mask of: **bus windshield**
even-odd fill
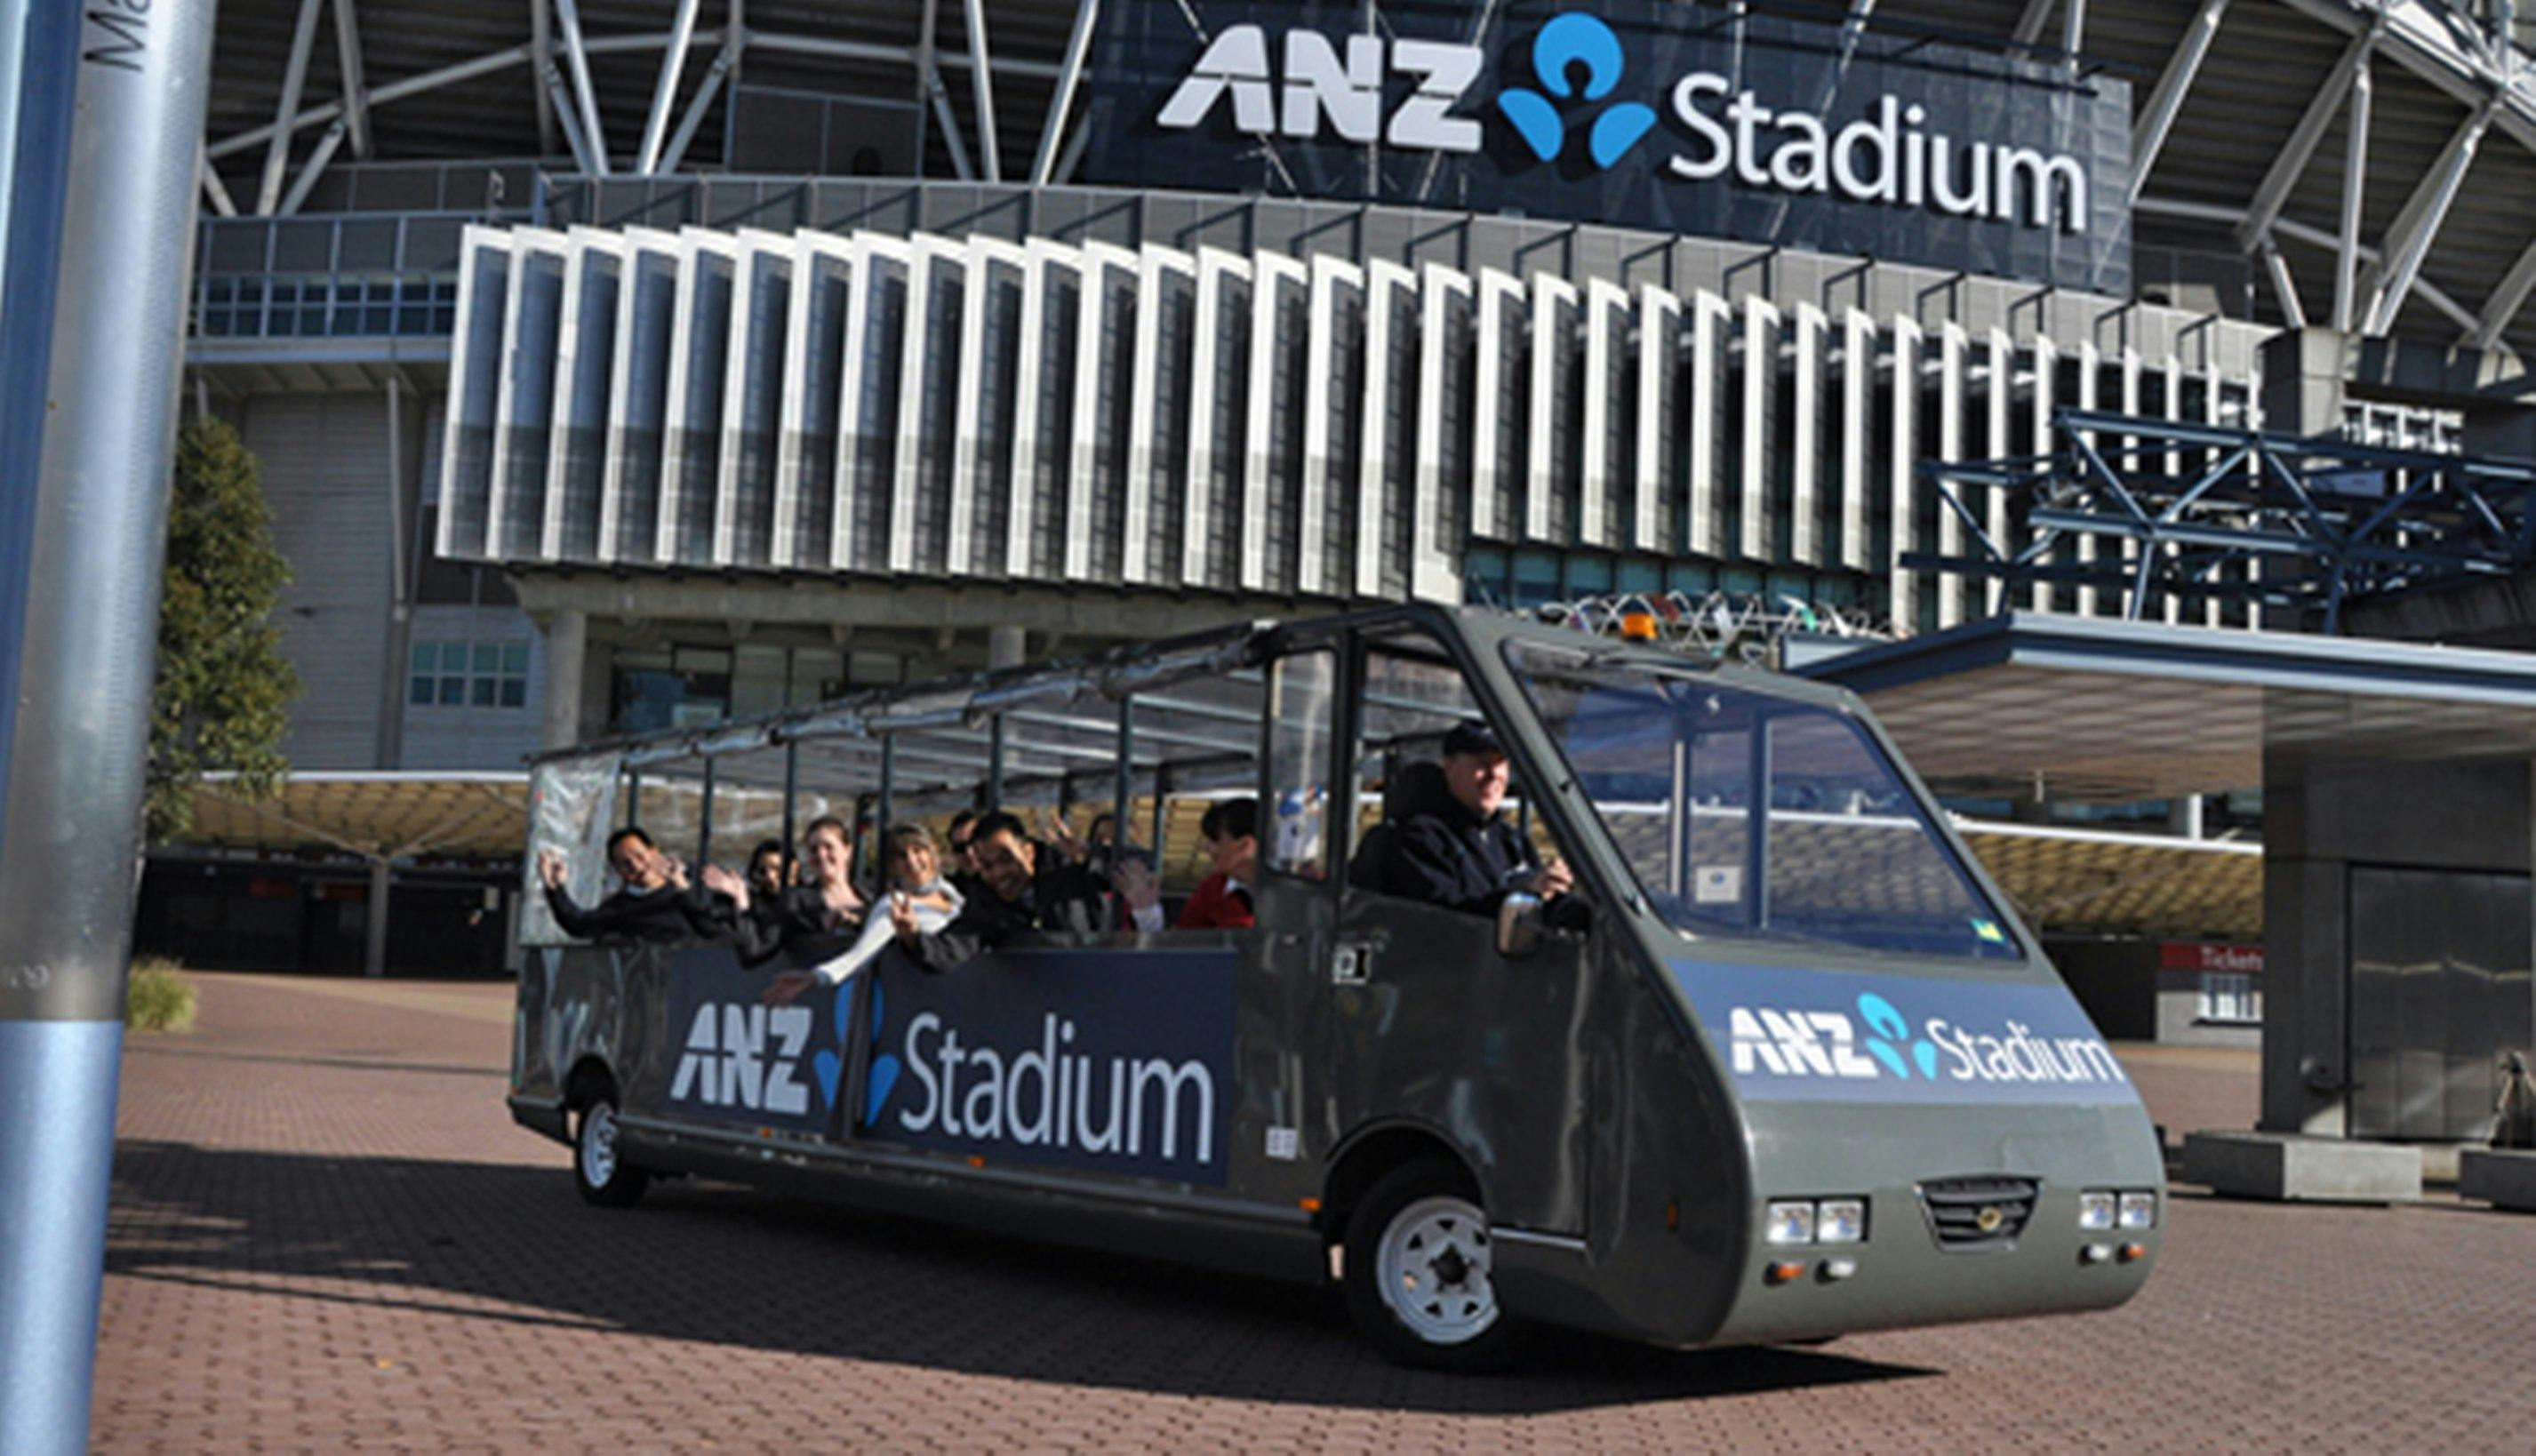
[[[1829,943],[1890,953],[2008,963],[2023,957],[2005,925],[1872,737],[1841,711],[1756,693],[1698,677],[1595,663],[1581,654],[1511,642],[1506,655],[1537,712],[1645,895],[1669,923],[1687,933]]]

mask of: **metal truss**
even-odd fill
[[[2052,416],[2060,447],[2052,454],[1973,462],[1923,461],[1918,472],[1964,526],[1969,552],[1908,552],[1904,566],[2039,586],[2066,585],[2122,594],[2124,617],[2138,620],[2152,599],[2242,601],[2322,611],[2324,632],[2335,633],[2345,601],[2471,577],[2524,571],[2536,557],[2536,465],[2298,437],[2065,409]],[[2084,540],[2111,540],[2115,549],[2080,552]]]

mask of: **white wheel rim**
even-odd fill
[[[617,1167],[616,1142],[618,1127],[612,1105],[602,1102],[594,1105],[584,1112],[579,1143],[579,1153],[584,1178],[591,1186],[602,1188],[610,1184]]]
[[[1435,1195],[1412,1203],[1393,1216],[1377,1248],[1376,1279],[1384,1301],[1401,1323],[1426,1344],[1455,1346],[1480,1336],[1495,1322],[1498,1312],[1490,1277],[1491,1258],[1487,1225],[1480,1209],[1462,1198]]]

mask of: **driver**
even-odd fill
[[[1445,791],[1413,808],[1392,837],[1384,862],[1383,883],[1394,894],[1471,914],[1493,915],[1508,893],[1528,892],[1548,902],[1572,890],[1573,879],[1562,860],[1542,864],[1526,835],[1500,811],[1509,783],[1508,759],[1493,730],[1483,724],[1456,725],[1444,737],[1442,767]]]

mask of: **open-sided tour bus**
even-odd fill
[[[530,901],[509,1103],[518,1121],[569,1144],[584,1194],[624,1203],[657,1173],[733,1178],[1032,1236],[1342,1285],[1363,1334],[1396,1360],[1471,1368],[1500,1361],[1526,1325],[1581,1328],[1675,1347],[1802,1340],[1864,1329],[2107,1307],[2138,1291],[2157,1255],[2164,1190],[2160,1147],[2123,1067],[1868,712],[1849,693],[1483,612],[1404,607],[1199,634],[1058,665],[868,692],[757,721],[608,742],[541,759],[535,778]],[[938,975],[890,949],[843,983],[771,1005],[769,979],[716,940],[572,943],[536,892],[539,852],[561,851],[580,904],[601,895],[608,833],[639,824],[668,855],[728,863],[826,813],[874,833],[968,806],[1110,811],[1174,871],[1194,857],[1196,811],[1236,793],[1258,801],[1255,929],[1028,935]],[[1505,811],[1575,878],[1564,906],[1514,895],[1487,916],[1390,894],[1386,844],[1455,725],[1485,722],[1507,749],[1514,790]]]

